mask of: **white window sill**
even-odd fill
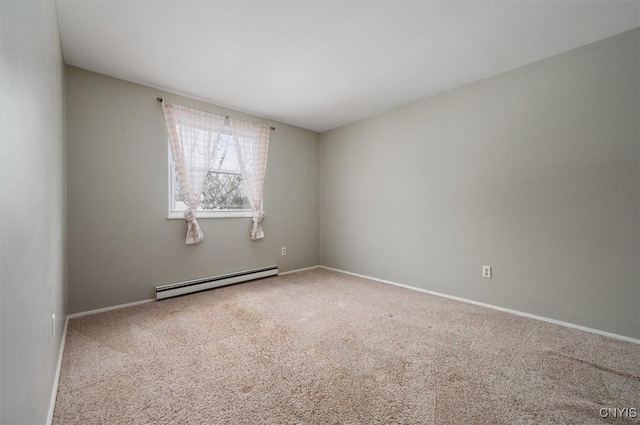
[[[222,218],[250,218],[253,216],[253,212],[250,210],[242,210],[240,211],[199,211],[196,213],[197,219]],[[184,220],[184,213],[179,211],[177,212],[170,212],[167,217],[167,219],[179,219]]]

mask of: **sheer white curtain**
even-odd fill
[[[263,189],[266,169],[270,130],[271,127],[230,118],[229,120],[233,139],[236,143],[237,153],[245,187],[249,201],[253,211],[253,223],[250,232],[251,239],[255,240],[263,238],[264,234],[261,223],[265,215],[263,208]]]
[[[186,239],[186,244],[197,244],[203,240],[204,236],[196,220],[196,213],[204,182],[215,154],[217,145],[223,129],[225,116],[195,109],[168,101],[162,100],[162,106],[177,174],[187,208],[183,214],[188,224]]]

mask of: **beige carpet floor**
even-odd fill
[[[70,320],[54,416],[55,425],[126,424],[569,424],[637,424],[640,418],[600,418],[601,407],[640,408],[640,345],[629,343],[321,269],[256,281],[206,292]]]

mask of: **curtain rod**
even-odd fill
[[[163,98],[157,97],[156,99],[158,102],[162,102],[163,100]],[[269,128],[272,130],[276,130],[276,128],[272,126]],[[225,118],[231,118],[227,115],[225,115]]]

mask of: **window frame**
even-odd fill
[[[184,212],[172,210],[176,187],[176,175],[172,152],[170,144],[168,144],[168,174],[169,178],[168,187],[168,210],[167,219],[179,219],[184,220]],[[197,210],[197,219],[222,218],[249,218],[253,217],[253,211],[249,209],[235,210]],[[222,172],[230,174],[240,174],[242,173],[229,172],[226,170],[219,170]]]

